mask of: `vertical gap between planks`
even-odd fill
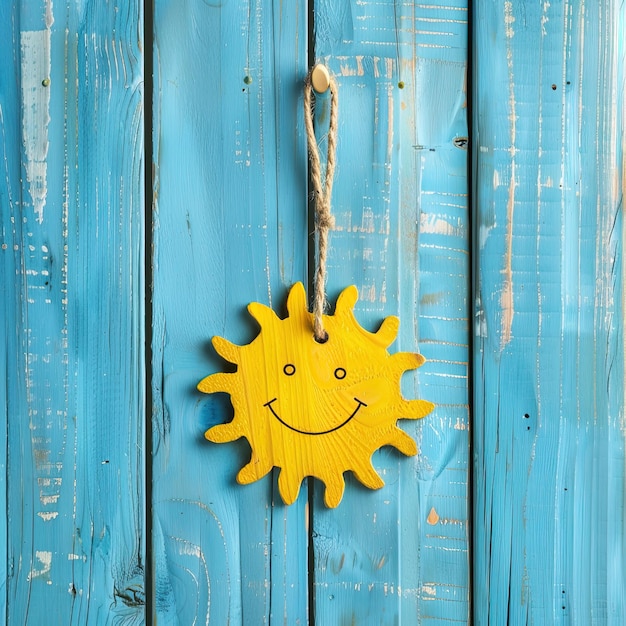
[[[145,337],[144,356],[145,361],[144,448],[145,469],[144,509],[145,549],[146,561],[144,571],[145,611],[145,623],[150,626],[156,621],[154,617],[154,577],[152,553],[152,480],[153,476],[152,457],[152,337],[152,326],[153,316],[152,307],[153,273],[152,255],[153,245],[153,225],[152,218],[154,185],[153,174],[153,114],[154,86],[153,75],[154,65],[153,61],[154,45],[154,0],[143,0],[143,31],[144,89],[143,93],[144,121],[144,294]]]
[[[466,314],[469,321],[467,334],[468,346],[467,352],[468,356],[467,387],[468,417],[469,432],[468,443],[467,525],[468,556],[467,563],[468,585],[468,624],[474,624],[473,603],[474,569],[473,565],[474,543],[474,482],[475,478],[474,463],[474,385],[475,373],[474,340],[474,313],[478,281],[476,244],[474,236],[479,230],[474,228],[475,209],[474,204],[474,158],[478,147],[475,143],[473,115],[474,59],[474,35],[475,3],[470,0],[468,4],[466,82],[466,112],[468,139],[467,178],[468,208],[469,214],[467,222],[468,226],[469,276],[468,275]]]
[[[315,626],[315,556],[314,533],[314,477],[307,477],[308,513],[307,521],[308,527],[308,575],[307,579],[308,599],[308,622],[310,626]],[[309,296],[314,293],[315,259],[315,241],[314,202],[311,192],[311,171],[308,156],[308,142],[307,145],[307,162],[308,166],[307,179],[308,234],[309,233],[307,254],[308,266],[308,276],[307,283]],[[307,60],[309,70],[315,63],[315,0],[307,0]]]

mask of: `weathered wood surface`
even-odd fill
[[[624,3],[618,0],[529,2],[485,0],[476,3],[474,38],[474,133],[476,195],[475,234],[477,270],[475,362],[474,603],[476,624],[531,624],[622,625],[626,619],[624,516],[624,259],[623,255],[624,127]]]
[[[302,117],[302,82],[307,70],[307,12],[305,3],[269,3],[263,0],[229,2],[157,0],[155,15],[154,157],[155,161],[153,389],[154,399],[153,452],[153,541],[155,574],[155,608],[159,623],[264,624],[307,624],[307,489],[291,508],[282,504],[274,474],[243,487],[234,482],[237,472],[251,457],[245,440],[219,446],[204,439],[206,428],[232,419],[232,409],[228,395],[202,396],[195,387],[204,376],[228,366],[210,346],[211,336],[220,335],[239,345],[249,342],[259,331],[245,307],[254,300],[283,311],[290,284],[307,276],[307,162]]]
[[[2,167],[0,178],[0,254],[2,273],[2,357],[0,394],[4,408],[2,428],[3,468],[2,497],[8,508],[2,518],[1,622],[9,624],[139,624],[144,622],[144,485],[143,462],[144,383],[143,332],[143,142],[141,8],[137,2],[63,2],[2,2],[0,8],[0,151]]]
[[[473,615],[476,624],[559,624],[620,626],[626,619],[624,516],[624,179],[624,41],[626,5],[619,0],[477,1],[473,8],[474,215],[469,240],[466,95],[468,7],[465,0],[427,2],[315,0],[313,33],[306,2],[156,0],[154,20],[154,122],[153,302],[144,301],[142,10],[137,2],[0,2],[0,263],[2,298],[0,400],[4,401],[0,494],[8,509],[0,522],[0,619],[9,624],[434,624],[467,623],[469,616],[468,506],[468,378],[470,242],[475,256],[474,362]],[[234,476],[250,455],[246,442],[212,445],[202,433],[233,416],[227,395],[201,396],[195,386],[203,376],[229,368],[208,344],[214,334],[244,345],[259,331],[244,309],[253,300],[282,311],[290,284],[305,279],[311,263],[301,91],[310,49],[334,72],[340,88],[340,128],[329,273],[329,301],[350,283],[359,287],[358,321],[373,331],[386,315],[400,315],[402,332],[393,349],[422,352],[429,362],[403,377],[403,395],[437,403],[435,412],[420,422],[400,422],[422,451],[411,460],[386,447],[372,457],[387,486],[373,493],[349,476],[341,506],[328,510],[318,481],[304,485],[296,503],[286,508],[277,491],[276,472],[251,486],[236,485]],[[145,442],[144,310],[152,309],[152,441]],[[316,117],[321,138],[329,104],[320,97]],[[152,576],[145,579],[145,546],[151,530]],[[151,484],[146,491],[143,454],[152,450]],[[153,615],[144,614],[144,583],[150,587]],[[153,513],[146,526],[145,496],[150,494]]]
[[[466,1],[415,3],[319,0],[315,4],[315,55],[335,73],[340,92],[337,167],[333,199],[336,226],[330,237],[329,290],[331,301],[345,284],[355,283],[361,294],[355,312],[361,324],[374,330],[385,316],[396,313],[400,318],[400,335],[393,349],[422,351],[427,364],[404,376],[404,396],[436,402],[435,412],[418,422],[404,421],[399,424],[418,441],[419,456],[407,459],[389,447],[374,454],[373,463],[387,484],[381,491],[369,492],[349,475],[343,502],[336,511],[324,508],[321,488],[315,487],[313,536],[314,554],[315,617],[318,624],[466,624],[468,619],[468,362],[469,252],[468,223],[466,83],[468,10]]]

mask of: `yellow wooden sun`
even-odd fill
[[[261,332],[250,344],[238,346],[220,337],[213,337],[213,344],[217,352],[228,361],[237,365],[237,372],[212,374],[199,382],[198,389],[204,393],[225,392],[230,394],[235,416],[230,423],[214,426],[205,433],[206,438],[217,443],[230,442],[245,436],[252,449],[251,461],[238,472],[237,481],[246,485],[265,476],[274,466],[280,468],[278,483],[280,493],[285,503],[290,504],[297,498],[302,480],[308,476],[317,477],[325,483],[325,502],[328,507],[336,507],[342,499],[344,488],[343,472],[351,470],[360,482],[373,490],[385,485],[371,464],[371,456],[380,446],[391,445],[406,455],[417,454],[415,442],[396,425],[398,419],[418,419],[428,414],[435,405],[423,400],[406,400],[401,396],[400,379],[404,371],[418,368],[425,360],[420,354],[404,352],[390,354],[386,349],[396,338],[399,322],[396,317],[386,317],[377,333],[370,333],[360,326],[352,313],[359,294],[355,286],[348,287],[338,297],[335,314],[323,317],[328,340],[321,344],[314,339],[312,314],[308,311],[303,284],[297,283],[292,287],[287,300],[288,318],[280,319],[271,308],[252,302],[247,309],[261,326]]]

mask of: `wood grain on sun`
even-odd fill
[[[274,466],[281,469],[278,482],[280,493],[286,504],[296,501],[302,480],[308,476],[317,477],[325,483],[325,504],[330,507],[338,506],[344,491],[344,472],[351,470],[360,482],[374,490],[385,484],[373,467],[371,461],[372,454],[383,445],[390,445],[407,455],[417,454],[416,442],[397,426],[397,419],[419,419],[428,414],[435,405],[423,400],[406,400],[401,395],[400,380],[404,371],[416,369],[425,362],[420,354],[405,352],[390,354],[387,349],[396,338],[399,322],[397,317],[386,317],[377,333],[371,333],[362,328],[354,317],[353,308],[359,295],[355,286],[347,287],[338,298],[335,314],[323,316],[329,340],[320,344],[313,338],[312,315],[308,310],[303,284],[297,283],[292,287],[287,300],[288,317],[280,319],[272,309],[258,303],[250,303],[248,310],[261,326],[261,331],[249,345],[237,346],[220,337],[213,337],[213,344],[218,353],[237,367],[237,372],[212,374],[199,383],[198,389],[204,393],[225,392],[230,394],[235,413],[232,422],[211,427],[204,436],[212,442],[222,443],[245,437],[252,447],[251,461],[238,472],[237,481],[243,485],[264,477]]]

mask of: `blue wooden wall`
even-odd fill
[[[421,351],[429,361],[414,376],[405,375],[404,395],[436,402],[436,410],[424,420],[400,424],[418,441],[419,456],[408,459],[386,448],[375,454],[372,461],[387,483],[379,492],[368,492],[349,477],[343,503],[336,511],[324,508],[319,487],[314,484],[313,523],[315,614],[318,624],[467,624],[468,611],[468,451],[469,229],[466,82],[468,33],[467,1],[428,4],[318,0],[315,4],[315,54],[337,77],[340,100],[338,167],[333,199],[336,227],[330,238],[329,289],[332,298],[345,284],[356,283],[362,297],[355,310],[360,322],[373,329],[385,315],[396,314],[401,320],[396,349]]]
[[[477,624],[623,624],[626,620],[626,559],[624,503],[624,317],[623,196],[626,179],[624,167],[624,3],[611,0],[546,2],[500,2],[478,2],[475,9],[473,106],[474,118],[474,256],[476,268],[474,366],[474,597]]]
[[[155,7],[154,157],[155,161],[153,364],[153,493],[154,607],[159,623],[180,623],[251,624],[282,620],[306,625],[308,597],[307,579],[308,517],[306,492],[291,508],[282,505],[274,476],[245,487],[235,484],[236,473],[249,459],[249,448],[243,440],[229,445],[213,445],[204,439],[204,430],[233,416],[228,396],[203,396],[194,389],[201,378],[225,366],[209,343],[214,334],[239,344],[248,343],[258,331],[245,306],[253,300],[282,309],[289,285],[307,277],[307,166],[301,115],[302,81],[307,69],[307,12],[305,3],[274,5],[261,1],[216,3],[191,0],[159,0]]]
[[[478,1],[314,0],[155,0],[144,7],[135,0],[12,0],[0,3],[0,244],[3,425],[0,429],[0,501],[0,622],[12,624],[420,624],[558,624],[622,626],[626,618],[624,402],[623,226],[626,8],[622,0]],[[289,508],[280,501],[275,474],[243,487],[234,478],[251,453],[245,440],[217,446],[203,439],[205,429],[233,418],[227,394],[200,395],[194,387],[203,376],[229,367],[210,346],[213,334],[247,344],[259,330],[244,308],[253,300],[282,311],[292,282],[308,282],[313,257],[302,97],[303,80],[313,61],[323,61],[338,80],[340,105],[328,290],[331,303],[349,283],[360,288],[356,317],[369,330],[393,313],[402,321],[394,350],[420,351],[429,362],[403,377],[403,394],[435,402],[435,411],[421,421],[399,423],[417,442],[421,453],[410,459],[386,447],[373,455],[386,487],[369,492],[350,476],[339,508],[324,508],[321,484],[311,478]],[[320,96],[315,114],[323,147],[329,100]]]
[[[145,431],[144,287],[143,106],[143,54],[141,5],[137,2],[110,3],[21,1],[0,3],[0,190],[2,301],[0,392],[3,401],[2,452],[2,500],[5,505],[0,542],[0,601],[5,624],[66,624],[143,623],[146,552],[145,513]]]

